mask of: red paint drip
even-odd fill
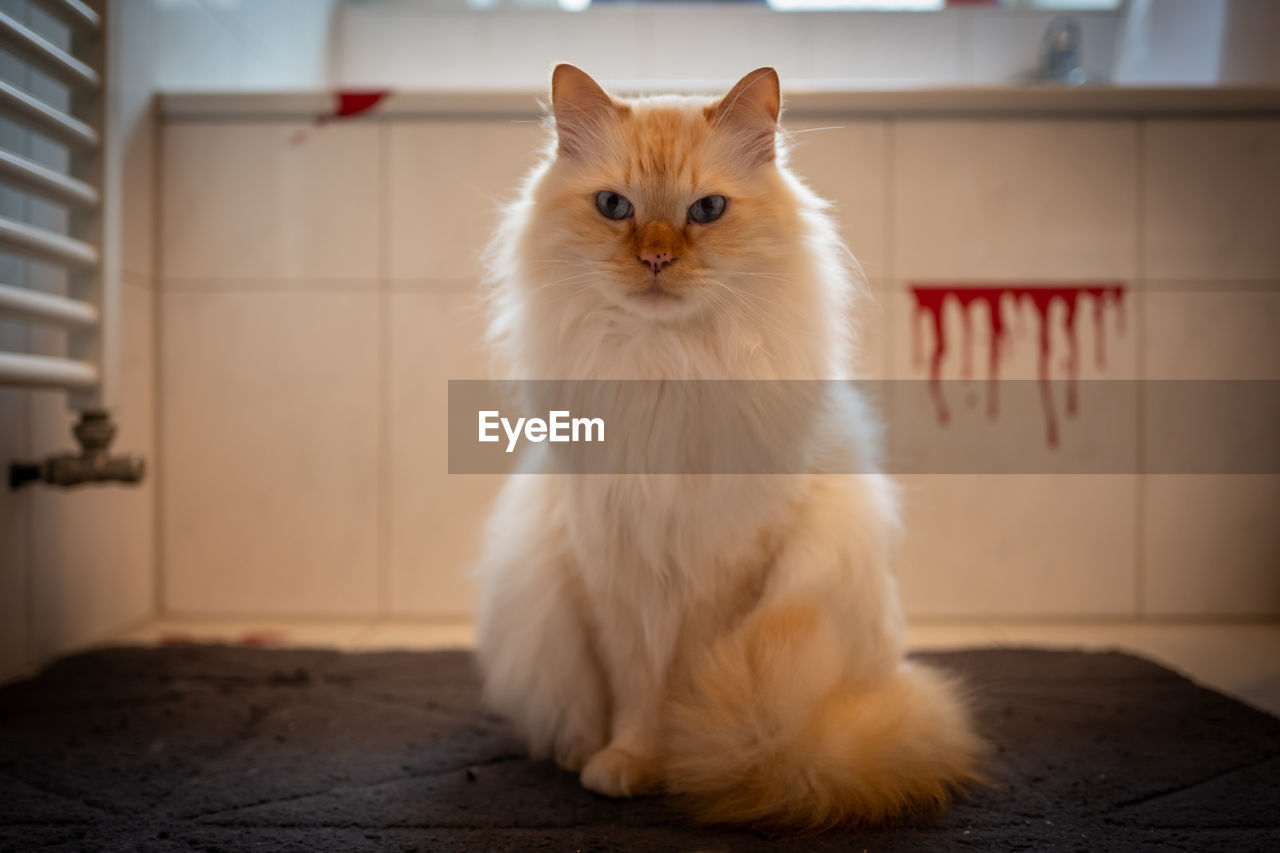
[[[1105,315],[1107,306],[1113,303],[1117,306],[1118,328],[1124,331],[1123,285],[1118,283],[1092,283],[1077,285],[1055,285],[1041,287],[1026,285],[963,286],[935,285],[914,285],[910,287],[916,303],[916,315],[912,324],[913,344],[917,365],[923,362],[922,343],[918,334],[918,317],[924,313],[931,319],[934,332],[934,346],[929,361],[931,389],[940,423],[949,423],[950,413],[941,387],[941,367],[947,353],[947,340],[942,311],[948,298],[954,299],[961,309],[963,321],[962,375],[967,379],[972,373],[972,332],[971,307],[978,302],[987,306],[992,330],[988,364],[988,416],[994,418],[998,411],[997,386],[1000,358],[1006,346],[1007,327],[1003,314],[1004,297],[1008,296],[1015,306],[1024,299],[1031,303],[1038,319],[1038,374],[1046,420],[1046,436],[1049,447],[1056,447],[1059,441],[1058,422],[1050,387],[1051,341],[1049,314],[1052,303],[1057,299],[1064,305],[1068,348],[1065,365],[1068,378],[1066,408],[1069,417],[1074,417],[1078,409],[1077,389],[1079,358],[1076,325],[1077,308],[1082,294],[1092,298],[1096,345],[1095,359],[1100,370],[1105,366]]]
[[[314,123],[316,127],[321,127],[332,120],[351,118],[371,111],[392,92],[389,88],[378,90],[338,90],[334,92],[334,107],[332,111],[319,114],[315,117]],[[290,136],[291,143],[295,145],[302,144],[307,139],[308,129],[300,129]]]
[[[339,90],[334,93],[336,98],[336,106],[334,112],[325,118],[346,118],[354,116],[370,111],[389,95],[391,90],[386,89],[361,91],[347,90]]]

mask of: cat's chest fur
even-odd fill
[[[807,386],[779,381],[778,357],[765,349],[748,350],[732,339],[737,332],[714,323],[698,328],[666,328],[649,324],[623,325],[609,322],[587,323],[561,354],[575,364],[570,391],[575,409],[604,417],[607,438],[596,469],[606,476],[565,476],[566,497],[583,551],[614,566],[630,565],[647,574],[672,579],[684,573],[705,574],[713,561],[723,568],[758,559],[754,540],[785,515],[783,511],[800,487],[801,470],[785,466],[780,443],[799,438],[818,403],[798,391]]]

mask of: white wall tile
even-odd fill
[[[161,362],[164,591],[166,610],[179,614],[370,614],[375,610],[378,494],[378,295],[373,293],[183,293],[164,295]]]
[[[678,19],[673,18],[670,10],[650,9],[649,42],[641,45],[641,80],[720,82],[726,91],[741,76],[760,66],[773,65],[784,80],[805,76],[812,53],[803,47],[800,27],[779,19],[771,10],[751,7],[728,8],[696,5],[680,11]],[[760,50],[731,50],[731,46],[755,45],[765,29],[768,33],[768,48]],[[619,33],[616,40],[631,40],[627,35]]]
[[[786,129],[793,132],[790,166],[818,194],[834,204],[832,213],[840,223],[842,235],[869,278],[885,277],[888,252],[885,216],[888,166],[887,122],[874,120],[807,121],[783,122]]]
[[[905,279],[1132,279],[1136,272],[1137,221],[1136,214],[1137,168],[1136,123],[1124,121],[1022,120],[903,120],[892,123],[893,167],[893,275]]]
[[[483,14],[442,12],[423,5],[365,6],[346,4],[341,8],[341,25],[337,31],[340,82],[342,86],[451,87],[547,87],[553,65],[563,61],[578,65],[604,83],[649,79],[653,52],[648,34],[652,16],[645,11],[624,6],[592,10],[586,15],[547,14],[545,10],[493,10]],[[557,45],[550,53],[548,43]]]
[[[122,328],[119,393],[112,414],[118,429],[112,452],[142,454],[148,466],[145,481],[140,485],[94,484],[67,490],[40,486],[32,490],[32,537],[30,547],[32,574],[32,652],[40,659],[104,637],[152,613],[155,601],[155,563],[154,556],[156,458],[153,433],[154,405],[154,292],[145,281],[132,280],[122,287]],[[40,457],[77,450],[71,431],[77,415],[67,407],[66,393],[45,391],[32,394],[33,454]]]
[[[154,608],[154,497],[151,483],[137,486],[111,484],[80,487],[76,492],[58,492],[46,487],[34,494],[31,551],[33,594],[31,634],[34,656],[44,658],[105,637],[148,616]],[[48,405],[66,405],[61,399],[56,399]],[[69,437],[63,451],[74,447]]]
[[[642,10],[621,6],[610,9],[596,9],[587,14],[563,15],[515,12],[481,17],[477,37],[482,66],[481,77],[490,85],[549,88],[551,71],[557,62],[567,62],[576,65],[606,85],[611,82],[664,79],[660,69],[673,71],[685,68],[701,51],[692,51],[664,65],[664,47],[679,39],[653,37],[652,15]],[[695,12],[688,24],[688,31],[696,31],[699,23]]]
[[[157,82],[160,90],[280,90],[313,88],[324,83],[332,62],[330,33],[333,23],[335,0],[241,0],[213,3],[196,0],[149,0],[156,7],[147,11],[158,20],[158,34],[155,38],[158,57]],[[130,0],[126,5],[143,5],[144,0]]]
[[[224,88],[246,88],[249,82],[246,78],[245,44],[221,17],[214,16],[206,5],[195,0],[176,0],[162,4],[155,0],[156,11],[159,21],[160,68],[159,83],[168,91],[220,85]]]
[[[476,291],[467,289],[449,292],[396,292],[390,293],[389,428],[389,611],[401,615],[455,616],[472,613],[472,590],[465,572],[478,554],[484,521],[504,477],[448,474],[447,386],[450,379],[486,379],[488,358],[481,345],[482,322]]]
[[[1225,379],[1280,380],[1280,340],[1275,333],[1280,324],[1280,280],[1275,288],[1242,289],[1227,283],[1205,281],[1171,283],[1151,282],[1145,295],[1145,358],[1147,378],[1155,380],[1200,380]]]
[[[1280,414],[1273,402],[1275,381],[1280,380],[1280,345],[1273,332],[1280,320],[1280,289],[1250,291],[1208,283],[1188,283],[1183,290],[1169,282],[1165,288],[1146,292],[1146,372],[1151,381],[1144,396],[1145,469],[1154,473],[1262,473],[1272,470],[1265,451],[1273,445]],[[1207,508],[1206,515],[1221,515],[1225,521],[1233,505]]]
[[[457,121],[445,122],[396,123],[389,127],[389,271],[393,279],[475,279],[480,270],[478,260],[501,213],[501,203],[515,194],[520,178],[537,160],[545,135],[537,122]]]
[[[1163,615],[1229,615],[1280,616],[1280,531],[1277,527],[1276,508],[1280,506],[1280,475],[1213,476],[1148,476],[1145,488],[1143,532],[1146,570],[1144,607],[1147,613]]]
[[[1247,279],[1280,280],[1280,130],[1280,120],[1205,120],[1201,121],[1149,121],[1145,127],[1145,274],[1150,279]]]
[[[1269,470],[1264,449],[1273,446],[1279,412],[1271,402],[1275,381],[1280,380],[1280,343],[1273,332],[1280,321],[1280,289],[1247,290],[1235,285],[1206,282],[1174,283],[1151,283],[1145,298],[1146,373],[1151,382],[1144,397],[1145,469],[1154,473],[1261,473]],[[1235,504],[1206,508],[1206,515],[1219,515],[1226,524]]]
[[[902,477],[905,518],[905,543],[898,573],[904,605],[909,616],[996,616],[1130,615],[1136,611],[1136,550],[1135,495],[1138,479],[1133,476],[922,476]]]
[[[961,37],[962,17],[951,13],[912,14],[861,12],[857,14],[831,13],[788,15],[775,23],[799,29],[801,53],[809,62],[803,73],[812,79],[842,80],[876,80],[882,83],[916,84],[961,79],[963,46]]]
[[[487,56],[477,38],[484,21],[475,13],[451,14],[433,12],[425,6],[389,8],[381,5],[343,3],[340,8],[341,24],[336,31],[339,82],[341,86],[354,88],[460,86],[475,85],[487,77]]]
[[[161,231],[164,278],[235,279],[375,279],[379,273],[378,250],[380,236],[378,127],[365,123],[330,123],[319,127],[298,122],[216,123],[168,123],[163,130]]]
[[[1162,383],[1148,394],[1145,419],[1147,464],[1154,473],[1144,483],[1145,605],[1149,612],[1166,615],[1280,615],[1280,537],[1276,524],[1276,508],[1280,503],[1280,478],[1274,475],[1232,476],[1215,473],[1192,475],[1171,473],[1205,458],[1222,460],[1214,471],[1248,470],[1261,448],[1274,442],[1273,426],[1221,411],[1224,406],[1243,403],[1241,385],[1220,380],[1280,380],[1280,346],[1274,331],[1280,321],[1280,289],[1245,290],[1229,283],[1208,282],[1151,283],[1146,298],[1146,373],[1152,380],[1195,380],[1196,398],[1185,405],[1168,394],[1181,386]],[[1201,390],[1224,392],[1226,401],[1213,405]]]

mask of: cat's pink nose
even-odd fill
[[[638,256],[639,260],[647,266],[652,272],[657,273],[674,261],[669,252],[644,251]]]

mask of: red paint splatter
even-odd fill
[[[329,118],[345,118],[361,114],[370,111],[382,101],[390,93],[389,89],[363,91],[339,90],[334,93],[336,98],[336,107],[333,113],[326,117],[321,117],[320,122]]]
[[[333,120],[351,118],[371,111],[391,93],[391,89],[378,89],[374,90],[337,90],[333,92],[334,106],[332,110],[316,115],[314,122],[315,127],[320,127]],[[306,140],[307,130],[297,130],[290,139],[293,144],[300,144]]]
[[[971,307],[979,303],[986,306],[991,323],[991,340],[988,357],[988,417],[995,417],[998,411],[997,384],[1001,356],[1007,345],[1007,328],[1003,306],[1007,300],[1015,305],[1024,300],[1031,302],[1038,320],[1038,374],[1046,420],[1047,441],[1050,447],[1056,447],[1059,439],[1057,421],[1049,380],[1051,349],[1049,314],[1052,301],[1059,300],[1064,304],[1068,349],[1065,366],[1068,378],[1066,408],[1068,416],[1075,416],[1078,406],[1077,386],[1079,359],[1076,325],[1077,307],[1083,294],[1092,299],[1096,342],[1095,359],[1100,370],[1105,367],[1105,315],[1107,306],[1114,304],[1117,310],[1118,328],[1124,330],[1123,284],[1110,282],[1073,285],[1054,284],[1049,286],[1013,285],[952,286],[948,285],[914,285],[910,287],[916,303],[916,315],[911,323],[917,365],[923,364],[922,342],[918,333],[919,315],[924,314],[930,318],[934,331],[934,346],[929,361],[931,389],[940,422],[945,425],[949,422],[950,414],[941,386],[941,368],[948,346],[942,311],[948,298],[958,302],[963,320],[962,376],[969,378],[972,372],[972,332]]]

